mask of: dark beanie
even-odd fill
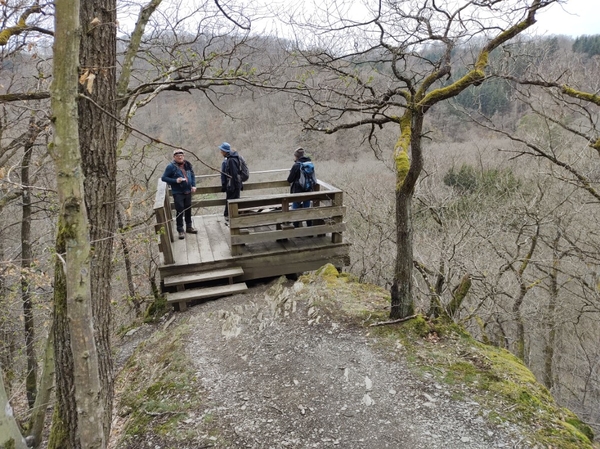
[[[299,148],[295,150],[294,155],[295,157],[300,158],[304,157],[305,153],[303,148]]]

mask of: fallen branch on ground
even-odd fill
[[[394,320],[387,321],[374,323],[370,324],[370,327],[386,325],[398,323],[410,320],[411,319],[416,318],[418,315],[415,314],[407,317]]]

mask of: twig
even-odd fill
[[[145,414],[151,416],[156,416],[175,415],[181,414],[184,412],[178,411],[174,411],[156,412],[144,411]]]
[[[407,317],[394,320],[379,322],[370,324],[370,327],[379,326],[385,325],[398,323],[410,320],[411,319],[415,318],[419,315],[415,314]]]

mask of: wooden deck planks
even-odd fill
[[[199,247],[199,251],[201,262],[211,262],[215,260],[215,259],[210,243],[206,227],[205,217],[199,216],[201,217],[193,217],[197,220],[198,226],[197,243]]]
[[[202,262],[201,256],[199,250],[199,245],[198,234],[192,234],[186,233],[186,239],[185,237],[187,256],[188,264],[196,264]],[[193,228],[194,227],[199,230],[199,217],[192,217]]]
[[[187,246],[185,239],[180,241],[176,231],[175,235],[175,239],[172,244],[173,252],[173,256],[176,264],[181,265],[189,265],[188,259],[188,255]]]
[[[229,247],[229,236],[224,233],[221,224],[223,217],[217,218],[219,216],[210,216],[205,218],[204,222],[209,244],[211,248],[214,260],[231,259],[231,251]]]

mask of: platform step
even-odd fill
[[[165,287],[170,287],[180,285],[204,282],[219,279],[233,278],[244,274],[242,267],[232,267],[218,270],[214,270],[196,273],[175,275],[165,277],[163,281]]]
[[[235,284],[203,288],[197,288],[166,294],[167,302],[170,303],[180,303],[200,299],[204,299],[219,296],[233,295],[248,290],[246,283],[237,283]]]

